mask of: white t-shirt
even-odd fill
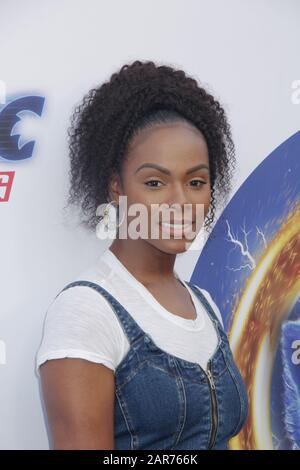
[[[141,329],[149,335],[158,347],[173,355],[198,364],[205,370],[208,360],[216,349],[218,340],[215,328],[203,305],[192,290],[174,269],[174,273],[189,291],[197,313],[196,320],[183,318],[165,309],[155,298],[146,287],[135,278],[108,247],[100,255],[94,265],[81,273],[75,280],[87,280],[99,284],[118,300],[134,319]],[[74,286],[61,293],[52,301],[45,315],[42,339],[36,355],[36,372],[39,377],[39,366],[47,360],[67,357],[80,358],[105,365],[114,371],[127,353],[130,347],[128,339],[115,312],[106,298],[92,288],[85,286]],[[221,314],[217,306],[207,291],[201,288],[201,291],[209,302],[223,325]]]

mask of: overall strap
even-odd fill
[[[197,285],[192,283],[189,281],[185,281],[191,288],[195,293],[202,303],[207,311],[212,321],[214,321],[222,332],[223,328],[223,327],[217,315],[205,296]]]

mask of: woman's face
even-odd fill
[[[122,175],[123,189],[118,184],[118,194],[127,197],[127,221],[126,228],[135,219],[140,218],[144,227],[142,238],[147,242],[164,252],[175,254],[184,252],[200,230],[210,206],[211,196],[208,149],[203,135],[189,123],[179,122],[163,123],[141,131],[131,141],[122,169]],[[146,217],[140,217],[138,212],[133,215],[128,214],[130,205],[140,203],[145,209]],[[187,228],[170,226],[163,224],[164,221],[170,223],[175,222],[183,224],[187,223]],[[193,236],[188,239],[186,235],[191,228]],[[142,229],[141,225],[135,225],[137,231]],[[157,231],[151,233],[151,228]],[[122,213],[119,217],[122,221]],[[171,210],[170,205],[174,205]]]

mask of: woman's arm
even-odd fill
[[[42,390],[50,428],[52,434],[54,450],[65,449],[114,449],[114,400],[115,392],[114,371],[101,364],[78,358],[64,358],[60,359],[48,360],[40,366],[40,373],[42,384]]]

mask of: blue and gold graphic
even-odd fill
[[[300,304],[299,300],[300,286],[300,132],[297,132],[270,154],[251,174],[235,194],[217,222],[197,262],[191,281],[208,290],[220,309],[236,362],[247,386],[249,401],[249,414],[247,422],[239,434],[230,441],[230,449],[300,449]]]

